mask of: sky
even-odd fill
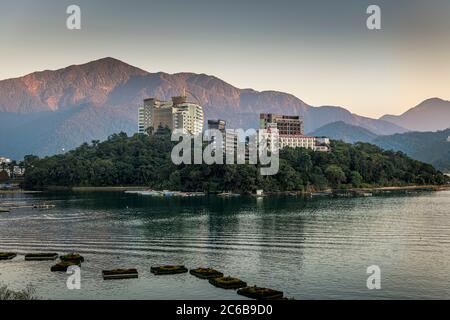
[[[379,117],[385,114],[400,114],[428,98],[437,97],[450,101],[450,0],[316,0],[312,1],[290,0],[122,0],[0,0],[0,79],[18,77],[36,71],[57,69],[106,57],[113,57],[150,72],[193,72],[214,75],[237,87],[289,92],[312,106],[331,105],[342,106],[357,114],[372,117]],[[68,30],[66,26],[66,8],[73,4],[81,7],[81,30]],[[381,8],[381,30],[370,30],[366,27],[367,7],[374,4]]]

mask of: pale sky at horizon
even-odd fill
[[[350,0],[336,1],[328,0],[304,1],[282,0],[229,0],[225,1],[205,0],[127,0],[22,0],[8,1],[2,0],[0,4],[0,40],[2,44],[0,52],[0,79],[18,77],[36,71],[61,68],[110,56],[150,72],[164,71],[169,73],[186,72],[204,73],[216,76],[237,87],[281,91],[293,94],[310,105],[338,105],[364,116],[377,117],[387,114],[399,114],[428,98],[437,97],[450,100],[450,0]],[[71,4],[80,5],[82,12],[82,31],[66,30],[66,7]],[[369,31],[366,27],[366,8],[371,4],[380,5],[382,12],[382,31]]]

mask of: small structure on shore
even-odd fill
[[[191,274],[201,279],[209,279],[223,277],[223,273],[211,268],[196,268],[198,269],[194,269],[190,270],[190,274]]]
[[[8,252],[0,252],[0,260],[10,260],[16,257],[17,255],[16,253]]]
[[[168,275],[175,274],[186,273],[189,271],[188,270],[185,266],[181,265],[178,266],[174,265],[168,265],[164,266],[155,266],[151,267],[151,272],[156,275]]]
[[[221,277],[217,278],[209,279],[209,283],[217,287],[225,289],[237,289],[242,288],[247,286],[247,283],[237,278],[229,277],[230,276],[226,277]]]
[[[102,271],[102,275],[104,280],[112,280],[127,279],[138,278],[138,273],[137,269],[131,268],[133,269],[124,269],[104,270]]]
[[[282,299],[284,294],[283,292],[267,288],[263,288],[254,286],[252,287],[247,287],[237,290],[237,294],[253,299],[262,300],[275,300]]]
[[[56,253],[33,253],[29,254],[26,254],[25,256],[25,260],[28,261],[44,261],[55,260],[58,258],[58,254]]]

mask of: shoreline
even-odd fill
[[[382,192],[391,191],[443,191],[450,190],[450,185],[412,185],[410,186],[396,186],[374,187],[339,189],[331,189],[308,191],[281,191],[279,192],[265,191],[263,195],[306,195],[314,193],[360,193],[378,191]],[[41,193],[45,191],[89,192],[113,192],[136,191],[145,191],[150,189],[148,187],[140,186],[119,186],[97,187],[63,187],[51,186],[53,187],[48,187],[42,190],[35,191],[31,190],[0,190],[0,194],[5,193]],[[242,195],[256,195],[254,194],[238,193]],[[190,193],[195,191],[186,191]]]
[[[16,189],[12,190],[0,190],[0,194],[32,194],[41,193],[44,191],[28,190],[19,189]]]

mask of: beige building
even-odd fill
[[[172,101],[163,101],[153,98],[144,100],[144,104],[139,108],[138,123],[138,133],[148,133],[148,128],[153,128],[154,133],[159,127],[168,128],[172,131],[178,129],[183,130],[183,132],[195,135],[201,133],[203,130],[204,116],[202,107],[198,104],[187,102],[187,97],[185,96],[172,97]]]
[[[287,147],[294,148],[304,148],[324,152],[330,151],[330,140],[326,137],[321,137],[305,136],[303,133],[304,129],[302,117],[296,116],[292,116],[269,114],[260,114],[260,129],[266,129],[265,135],[268,142],[268,146],[270,150],[274,150],[275,143],[278,141],[278,149],[280,150]]]

